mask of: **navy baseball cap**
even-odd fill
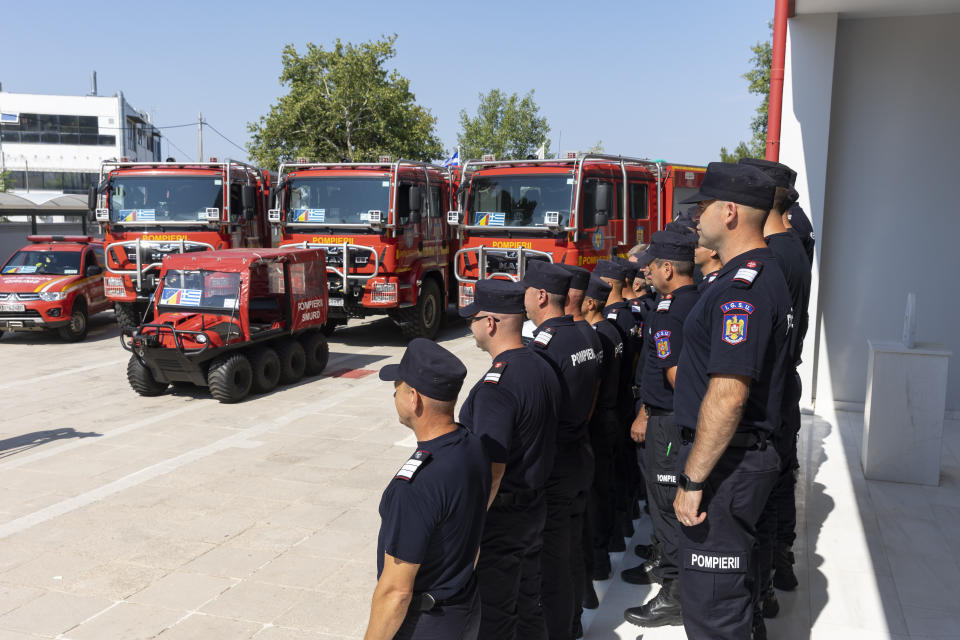
[[[648,245],[647,249],[640,253],[635,256],[636,260],[634,263],[638,269],[642,269],[651,263],[655,256],[652,255],[650,246]]]
[[[558,265],[567,271],[571,274],[571,278],[569,288],[582,291],[586,289],[590,279],[590,271],[581,267],[573,265]]]
[[[751,166],[755,167],[762,171],[775,182],[778,187],[782,187],[790,190],[795,184],[797,173],[788,166],[778,162],[769,161],[764,159],[750,158],[741,158],[738,164]]]
[[[593,272],[596,275],[600,277],[608,278],[620,281],[625,279],[625,270],[621,265],[609,260],[599,260]]]
[[[624,279],[632,281],[635,277],[639,268],[636,263],[619,256],[613,256],[612,261],[621,266],[624,271]]]
[[[472,316],[482,311],[505,314],[519,314],[523,312],[524,306],[524,287],[519,283],[507,280],[491,279],[479,280],[474,286],[474,301],[458,310],[459,315],[464,318]]]
[[[549,294],[566,295],[570,287],[571,274],[560,266],[540,260],[528,262],[524,277],[520,282],[523,286],[546,290]]]
[[[813,239],[814,230],[811,223],[804,210],[799,205],[795,205],[787,211],[791,225],[798,234],[804,239]]]
[[[585,297],[591,298],[602,302],[606,301],[612,289],[611,286],[595,275],[590,278],[585,294]]]
[[[696,203],[708,200],[717,200],[728,201],[766,211],[771,209],[776,191],[776,183],[758,168],[744,164],[712,162],[708,166],[701,185],[697,193],[683,200],[680,204]]]
[[[653,258],[690,262],[694,261],[694,254],[695,244],[689,236],[671,231],[665,230],[653,233],[648,250]]]
[[[454,355],[433,341],[423,338],[416,338],[409,343],[400,363],[383,366],[379,372],[380,379],[386,381],[401,380],[425,396],[440,401],[456,400],[467,373],[465,365]]]

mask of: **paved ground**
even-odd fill
[[[0,640],[31,638],[107,639],[170,638],[288,640],[361,637],[375,580],[375,546],[380,492],[415,445],[410,432],[395,421],[389,384],[380,382],[374,371],[400,358],[404,343],[388,320],[353,324],[333,337],[327,374],[233,406],[220,405],[200,389],[177,389],[157,398],[140,398],[131,391],[125,379],[126,352],[120,348],[110,314],[100,315],[86,342],[67,346],[55,338],[20,333],[0,340],[3,376],[0,389]],[[795,594],[780,594],[784,612],[770,624],[771,638],[960,638],[960,616],[955,597],[960,500],[958,423],[948,425],[942,487],[931,489],[864,481],[858,467],[858,415],[805,416],[798,571],[803,585]],[[614,580],[596,584],[604,602],[584,619],[587,639],[683,638],[681,628],[644,631],[622,622],[622,610],[646,599],[651,591]],[[467,363],[472,381],[484,373],[488,362],[469,337],[462,322],[451,318],[439,340]],[[639,520],[634,542],[645,541],[649,525]],[[636,560],[615,553],[615,565],[630,567]],[[922,544],[920,564],[913,560],[911,544]]]

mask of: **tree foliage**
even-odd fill
[[[721,147],[720,154],[722,162],[736,162],[743,157],[764,157],[766,149],[766,142],[770,81],[770,72],[772,64],[772,41],[756,42],[751,48],[753,54],[750,60],[751,69],[741,76],[749,82],[748,90],[753,94],[763,96],[761,104],[757,107],[755,115],[752,119],[750,125],[753,135],[749,142],[740,142],[731,154],[726,147]],[[772,22],[767,25],[772,29]]]
[[[550,129],[546,118],[539,115],[539,108],[534,99],[533,90],[521,97],[516,93],[509,95],[497,89],[493,89],[486,94],[480,93],[476,116],[470,117],[464,109],[459,114],[461,131],[457,134],[462,158],[478,158],[485,154],[494,154],[497,159],[523,159],[536,154],[541,145],[549,150],[550,142],[548,136]]]
[[[0,171],[0,193],[7,192],[10,188],[10,171]]]
[[[279,81],[289,89],[258,122],[247,124],[253,140],[247,145],[251,158],[264,167],[276,167],[281,162],[305,156],[313,161],[372,161],[383,155],[428,161],[440,157],[444,149],[435,133],[436,118],[425,108],[417,104],[406,79],[395,70],[388,71],[384,66],[395,54],[396,34],[381,40],[357,45],[336,40],[331,51],[309,42],[302,56],[293,45],[285,46],[282,53],[283,68]]]

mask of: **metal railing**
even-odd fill
[[[326,269],[328,273],[332,273],[341,277],[345,283],[349,280],[361,280],[366,281],[378,275],[380,265],[379,254],[374,247],[347,243],[335,244],[329,244],[305,242],[286,244],[281,248],[295,247],[300,248],[320,248],[328,252],[334,248],[340,249],[342,258],[341,269],[327,263]],[[369,267],[369,257],[367,265],[353,267],[350,251],[360,252],[364,251],[372,255],[374,260],[374,268],[371,274],[351,274],[349,270]]]
[[[467,248],[457,251],[454,257],[455,264],[454,275],[458,282],[476,283],[480,280],[497,277],[509,279],[516,282],[523,279],[525,274],[527,258],[533,256],[540,258],[545,258],[552,263],[554,258],[551,253],[522,247],[506,249],[490,248],[480,244],[480,246]],[[516,275],[505,271],[496,271],[488,273],[487,268],[487,258],[492,255],[502,256],[505,261],[516,259]],[[470,278],[461,273],[461,257],[470,254],[477,254],[478,266],[478,278]],[[468,266],[465,257],[463,263],[465,268]]]
[[[142,279],[148,271],[161,268],[162,262],[153,262],[143,266],[142,253],[142,248],[158,250],[159,245],[169,245],[173,242],[179,250],[175,253],[187,253],[187,247],[204,247],[204,250],[215,251],[214,247],[208,243],[181,239],[174,241],[142,241],[140,237],[134,240],[109,243],[105,248],[105,253],[107,258],[106,265],[107,272],[116,275],[136,277],[137,292],[142,289]],[[126,247],[135,246],[135,259],[136,269],[115,269],[109,266],[109,257],[113,248],[118,246],[124,248],[124,256],[129,262],[129,257],[126,251]]]

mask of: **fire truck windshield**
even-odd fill
[[[81,252],[23,250],[15,253],[0,271],[1,275],[26,274],[59,275],[74,275],[79,273]]]
[[[559,212],[559,226],[569,225],[573,186],[571,178],[565,174],[549,175],[476,175],[472,178],[467,207],[467,225],[473,227],[491,226],[522,227],[545,227],[546,212]]]
[[[311,223],[317,226],[332,225],[369,225],[369,210],[380,210],[384,220],[389,206],[389,199],[391,180],[383,178],[311,177],[291,179],[289,184],[286,221],[292,223]]]
[[[241,275],[235,272],[221,272],[205,270],[169,270],[164,278],[159,300],[159,305],[183,308],[207,308],[232,310],[237,307],[240,296]]]
[[[205,222],[207,218],[206,208],[223,209],[223,188],[221,179],[212,177],[189,177],[155,176],[151,177],[118,177],[111,180],[109,194],[110,220],[115,223],[162,223]]]

